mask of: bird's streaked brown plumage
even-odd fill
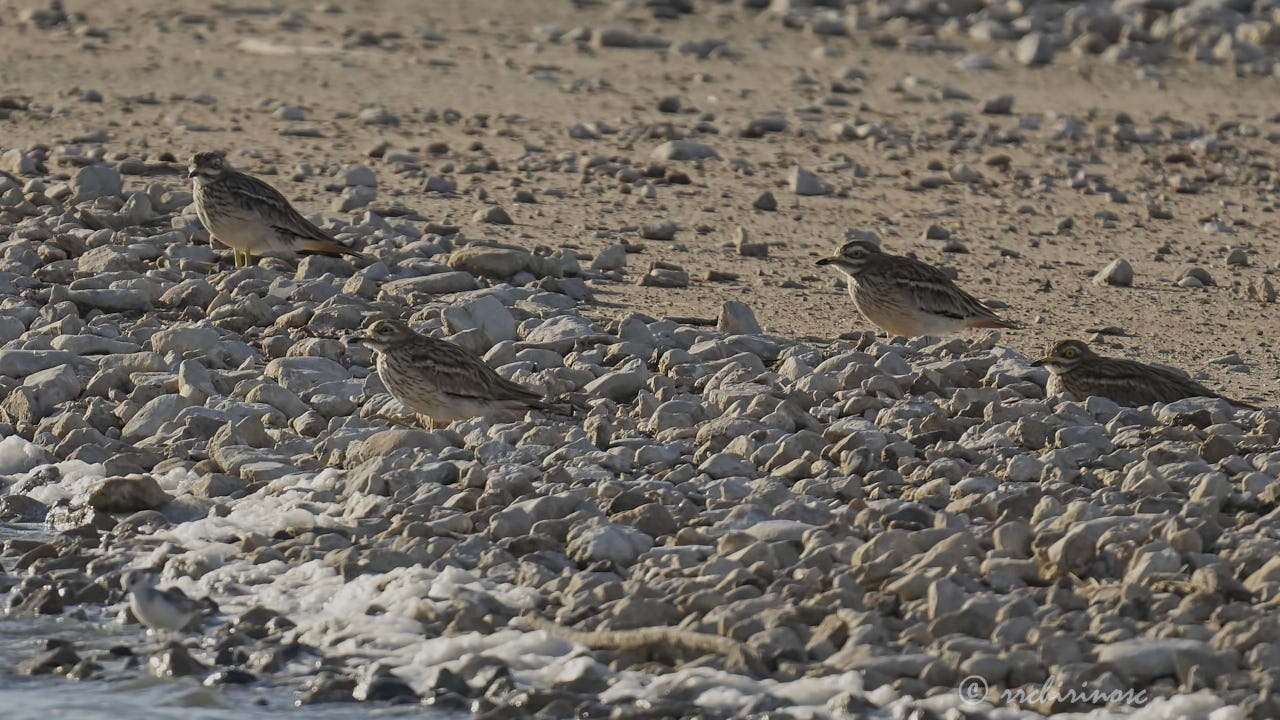
[[[430,419],[432,426],[481,416],[492,422],[508,422],[519,420],[531,409],[571,415],[573,410],[562,402],[549,402],[539,393],[502,377],[477,356],[458,345],[421,334],[400,320],[378,320],[361,336],[352,338],[376,352],[379,376],[392,396],[409,409]]]
[[[1206,397],[1223,399],[1239,407],[1256,410],[1255,406],[1222,396],[1188,377],[1173,371],[1132,360],[1098,355],[1082,341],[1070,339],[1057,341],[1046,352],[1045,356],[1032,364],[1047,367],[1051,373],[1048,389],[1050,395],[1065,393],[1079,400],[1095,395],[1108,398],[1121,405],[1140,406],[1159,402],[1166,403],[1190,397]]]
[[[1002,319],[984,304],[960,288],[942,270],[911,258],[885,253],[875,243],[864,240],[853,240],[843,245],[837,255],[819,260],[817,265],[832,265],[847,277],[851,296],[859,312],[868,320],[891,334],[909,336],[932,335],[941,336],[969,328],[1011,328],[1017,325]]]
[[[253,264],[257,256],[269,252],[307,252],[335,256],[360,254],[339,243],[300,214],[279,191],[263,181],[232,169],[221,153],[203,152],[192,156],[189,167],[189,176],[193,179],[194,197],[197,213],[211,237],[232,248],[237,266]]]

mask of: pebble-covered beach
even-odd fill
[[[41,636],[5,637],[0,653],[53,694],[142,677],[185,678],[228,693],[263,688],[318,714],[348,703],[354,716],[393,705],[442,718],[1112,718],[1233,720],[1280,717],[1280,523],[1280,382],[1276,378],[1276,118],[1241,112],[1229,119],[1183,95],[1184,112],[1054,111],[1032,72],[1127,77],[1136,97],[1219,72],[1217,92],[1274,94],[1280,6],[1262,2],[807,2],[439,3],[283,3],[278,7],[87,5],[0,5],[0,42],[46,44],[55,53],[106,58],[190,35],[208,92],[146,89],[178,82],[172,69],[99,79],[105,92],[47,69],[48,95],[0,84],[0,594],[6,623],[40,620]],[[428,431],[386,391],[370,351],[348,339],[387,316],[476,352],[502,376],[554,396],[572,392],[590,408],[573,419],[535,412],[518,423],[461,422]],[[1023,328],[942,338],[887,338],[857,316],[837,276],[813,265],[846,238],[873,238],[942,266]],[[186,158],[199,149],[226,149],[231,163],[271,183],[358,258],[270,257],[240,269],[197,219]],[[1046,338],[1077,335],[1144,361],[1173,363],[1262,411],[1204,397],[1129,409],[1106,399],[1045,397],[1049,371],[1033,365]],[[120,580],[141,568],[201,603],[200,616],[178,634],[147,633],[132,614]],[[400,62],[464,96],[405,82],[335,112],[329,95],[383,62]],[[233,77],[245,59],[335,78],[270,91]],[[485,93],[502,67],[519,71],[532,115],[566,103],[562,125],[530,128],[513,96]],[[634,101],[591,64],[643,64]],[[895,70],[895,60],[932,66],[937,80]],[[592,118],[572,105],[617,102]]]

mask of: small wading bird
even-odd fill
[[[349,338],[349,342],[358,342],[377,353],[377,372],[390,394],[403,405],[423,418],[428,428],[441,427],[454,421],[482,417],[491,422],[511,422],[522,419],[531,409],[572,416],[574,403],[568,400],[549,402],[539,393],[502,377],[477,356],[456,344],[422,335],[400,320],[384,320],[375,321],[362,335]]]
[[[1058,341],[1049,348],[1043,358],[1033,362],[1032,366],[1043,366],[1051,372],[1047,390],[1049,395],[1067,394],[1079,400],[1095,395],[1108,398],[1120,405],[1139,406],[1160,402],[1166,403],[1190,397],[1219,398],[1242,408],[1257,410],[1256,406],[1227,398],[1174,371],[1126,359],[1100,356],[1079,340],[1068,339]]]
[[[843,245],[837,255],[816,261],[819,266],[831,265],[847,277],[849,292],[857,309],[867,320],[891,334],[912,337],[926,335],[941,336],[969,328],[1015,328],[1015,324],[1001,319],[987,306],[961,289],[939,269],[911,258],[885,253],[875,243],[864,240],[854,240]]]
[[[151,573],[143,571],[131,571],[123,577],[123,588],[130,593],[130,607],[135,617],[143,624],[157,631],[180,632],[202,609],[202,604],[189,598],[177,588],[161,590],[155,587],[156,578]]]
[[[222,153],[202,152],[191,157],[188,174],[193,180],[195,204],[198,216],[211,237],[232,248],[236,267],[252,266],[260,254],[307,252],[335,256],[345,255],[360,256],[356,252],[340,244],[301,215],[280,192],[265,182],[231,168]]]

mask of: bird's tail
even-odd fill
[[[334,257],[345,256],[361,257],[360,253],[336,242],[315,240],[313,241],[308,241],[299,247],[302,251]]]
[[[982,318],[971,321],[967,326],[971,328],[995,328],[1018,329],[1022,326],[1014,321],[1001,319],[997,318],[993,319]]]

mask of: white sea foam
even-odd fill
[[[782,700],[796,717],[822,719],[841,717],[841,696],[850,693],[879,708],[867,717],[894,717],[909,705],[923,706],[942,716],[953,710],[979,711],[996,720],[1018,720],[1043,717],[1034,711],[1012,707],[966,706],[955,692],[920,699],[902,697],[887,684],[865,693],[858,672],[784,682],[756,679],[703,666],[659,675],[633,671],[611,671],[592,657],[588,649],[542,631],[501,629],[489,634],[474,632],[447,637],[427,637],[420,616],[462,597],[485,595],[518,611],[542,607],[547,599],[536,589],[487,580],[455,566],[438,571],[416,565],[360,575],[345,582],[338,570],[319,559],[293,564],[275,560],[254,564],[247,560],[239,542],[249,534],[299,533],[315,529],[348,529],[353,522],[346,516],[361,498],[348,498],[345,503],[317,502],[312,493],[335,489],[343,479],[339,470],[282,477],[253,495],[226,502],[230,513],[187,522],[156,532],[157,547],[133,562],[140,566],[167,566],[166,581],[192,596],[212,595],[227,618],[256,605],[273,609],[296,623],[299,640],[363,668],[373,663],[386,667],[421,693],[429,692],[434,668],[459,669],[471,656],[484,655],[503,662],[519,684],[546,687],[596,672],[609,678],[609,687],[599,695],[604,703],[682,699],[694,706],[732,712],[767,694]],[[1064,720],[1244,720],[1244,714],[1207,692],[1154,700],[1145,707],[1058,714]],[[104,478],[103,467],[75,461],[59,462],[60,481],[36,489],[30,494],[45,503],[76,495]],[[193,473],[177,468],[156,478],[164,490],[181,493],[199,478]],[[0,440],[0,464],[29,457],[24,441]]]
[[[69,499],[87,492],[107,476],[103,465],[86,463],[78,460],[68,460],[52,464],[59,472],[61,478],[56,482],[47,484],[31,489],[26,495],[47,505],[53,505],[60,500]],[[38,466],[31,471],[36,472],[48,466]]]
[[[199,482],[201,475],[187,468],[178,466],[164,473],[153,475],[160,487],[171,495],[178,496],[189,493],[192,486]]]
[[[39,446],[35,445],[16,435],[11,435],[0,440],[0,475],[10,475],[24,473],[40,465],[45,453]]]

